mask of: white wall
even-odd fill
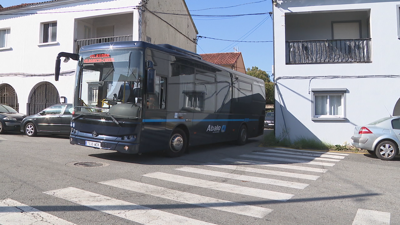
[[[91,26],[93,36],[96,36],[96,28],[109,25],[114,25],[114,35],[133,35],[133,40],[141,40],[146,41],[146,36],[150,36],[153,43],[169,43],[192,51],[196,50],[196,45],[187,40],[166,24],[148,13],[143,17],[142,24],[147,27],[140,33],[140,22],[137,7],[142,0],[71,0],[46,3],[0,13],[0,28],[11,28],[9,39],[9,47],[12,49],[0,50],[0,84],[5,83],[9,84],[16,90],[20,107],[20,112],[27,113],[26,107],[32,88],[40,82],[47,81],[56,86],[60,96],[66,96],[70,103],[73,99],[74,76],[70,73],[65,76],[61,76],[59,82],[55,82],[53,76],[56,56],[60,52],[74,52],[75,45],[74,40],[83,38],[83,24]],[[40,27],[42,22],[57,21],[57,42],[47,45],[40,44]],[[150,0],[148,7],[155,11],[186,10],[184,0],[167,1],[157,0]],[[166,18],[179,29],[191,37],[196,39],[197,31],[189,17],[182,18],[171,16]],[[61,64],[61,72],[73,72],[76,67],[76,61]],[[108,9],[106,10],[94,10],[96,9]],[[27,16],[26,13],[34,13]]]
[[[283,1],[282,5],[274,8],[274,40],[275,50],[274,54],[275,66],[274,74],[277,81],[276,98],[276,134],[280,135],[288,128],[292,140],[303,137],[313,138],[333,144],[340,144],[349,143],[354,130],[354,126],[366,124],[380,118],[387,116],[393,112],[395,104],[400,97],[400,92],[396,91],[400,85],[400,65],[397,60],[400,49],[400,41],[398,36],[399,28],[398,16],[400,1],[383,1],[365,0],[361,1],[351,0],[332,0],[322,1],[310,0],[308,1]],[[286,65],[286,51],[285,47],[286,33],[285,15],[292,13],[308,13],[309,18],[315,13],[315,19],[318,19],[321,12],[338,12],[347,10],[360,11],[370,11],[370,26],[372,63],[307,64],[301,65]],[[345,95],[346,121],[312,121],[311,116],[312,98],[308,91],[313,88],[345,88],[349,91]],[[310,79],[315,76],[324,79]],[[298,34],[304,35],[305,39],[308,34]],[[396,75],[391,78],[387,75]],[[309,77],[301,80],[300,77]],[[348,78],[357,76],[358,78]]]

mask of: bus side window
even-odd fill
[[[166,94],[167,92],[166,87],[167,83],[167,79],[163,77],[161,77],[160,82],[160,88],[161,86],[160,95],[160,109],[166,109]]]
[[[156,76],[155,83],[155,93],[148,96],[147,104],[147,108],[150,109],[166,109],[166,78],[162,77]]]

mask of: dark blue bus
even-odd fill
[[[202,60],[200,55],[169,45],[155,45],[144,42],[131,41],[96,44],[82,47],[79,54],[61,53],[56,58],[56,81],[59,77],[61,56],[79,61],[76,74],[74,98],[74,113],[71,124],[70,144],[118,151],[122,153],[134,154],[160,150],[164,150],[168,156],[180,156],[191,146],[236,140],[238,144],[245,144],[248,138],[263,135],[265,111],[265,94],[264,81]]]

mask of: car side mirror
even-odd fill
[[[45,111],[42,111],[38,114],[43,115],[47,114],[46,113]]]

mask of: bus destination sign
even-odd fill
[[[114,58],[111,57],[110,54],[106,54],[102,53],[103,54],[94,54],[89,57],[85,59],[84,58],[84,63],[101,63],[110,62],[114,62]]]

